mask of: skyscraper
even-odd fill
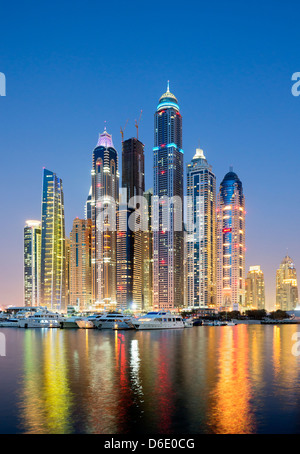
[[[24,229],[24,298],[25,306],[40,306],[40,295],[41,261],[41,222],[34,220],[27,220]]]
[[[118,208],[119,188],[118,156],[113,144],[111,135],[106,130],[100,135],[98,142],[93,152],[92,177],[91,213],[92,221],[92,282],[93,302],[106,307],[113,307],[116,305],[117,293],[117,280],[116,227],[116,213]]]
[[[145,214],[145,219],[147,219],[148,226],[147,230],[143,231],[143,248],[142,271],[142,286],[143,302],[142,309],[146,311],[151,310],[153,305],[153,243],[152,220],[152,205],[153,189],[150,189],[144,192],[144,197],[148,203],[143,208],[148,211]]]
[[[276,275],[276,309],[279,309],[285,311],[293,310],[297,305],[298,301],[298,296],[297,275],[295,266],[291,258],[287,255],[281,263]]]
[[[66,309],[70,304],[70,238],[66,237],[65,238],[65,303]]]
[[[84,209],[85,219],[91,219],[92,217],[91,201],[92,199],[92,188],[91,186],[89,193]]]
[[[77,308],[82,311],[88,309],[92,304],[92,278],[91,255],[92,231],[92,223],[91,219],[85,220],[77,218],[73,222],[73,227],[70,236],[70,305],[79,307]]]
[[[182,119],[176,97],[170,92],[168,83],[167,92],[161,96],[155,115],[155,133],[153,153],[154,157],[154,181],[153,214],[153,283],[154,287],[153,308],[171,309],[183,305],[183,161],[182,138]]]
[[[226,174],[221,184],[218,197],[217,220],[217,301],[218,306],[227,309],[237,309],[239,305],[244,305],[245,293],[245,202],[242,184],[237,175],[231,170]]]
[[[260,310],[265,309],[265,291],[264,274],[259,266],[251,266],[248,273],[245,284],[245,307],[248,309],[255,309]]]
[[[44,169],[43,180],[42,207],[42,234],[41,243],[41,299],[42,305],[54,310],[65,310],[65,228],[64,205],[64,200],[62,180],[57,177],[56,174],[48,170]]]
[[[186,253],[187,293],[187,302],[188,306],[193,306],[204,307],[216,305],[216,179],[201,149],[197,149],[194,157],[187,167],[187,193],[188,197],[187,218],[187,249]]]
[[[134,197],[143,197],[143,193],[145,189],[144,166],[144,145],[136,138],[131,138],[122,142],[122,204],[120,197],[119,212],[119,222],[118,227],[123,225],[122,229],[118,228],[117,247],[118,255],[117,287],[118,291],[118,305],[122,308],[128,308],[132,306],[141,310],[143,297],[142,292],[142,239],[143,231],[136,229],[134,232],[128,225],[128,221],[130,216],[138,212],[136,211],[138,200],[133,204],[131,199]]]

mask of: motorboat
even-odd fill
[[[97,317],[93,322],[96,328],[101,329],[112,329],[117,330],[130,329],[134,329],[133,322],[137,319],[131,315],[117,312],[113,312],[111,313],[107,313]]]
[[[64,328],[74,328],[78,329],[79,327],[77,323],[75,323],[79,320],[82,320],[82,316],[78,316],[78,315],[76,316],[70,316],[65,318],[61,323],[61,327]]]
[[[7,318],[9,319],[4,319],[0,321],[0,326],[1,328],[10,327],[19,327],[19,319],[15,318]]]
[[[158,329],[169,329],[184,328],[184,322],[181,315],[173,314],[169,311],[158,311],[156,312],[150,312],[143,316],[133,321],[133,326],[134,324],[135,329],[139,330]]]
[[[100,316],[98,315],[94,315],[96,314],[84,317],[79,317],[75,322],[79,328],[84,329],[94,329],[95,327],[94,321]]]
[[[203,326],[214,326],[214,321],[208,320],[203,320],[202,323]]]
[[[187,319],[183,319],[184,327],[187,328],[192,328],[194,326],[193,321],[193,319],[191,318]]]
[[[227,324],[227,326],[234,326],[238,324],[236,323],[235,322],[231,320],[232,321],[228,321]]]

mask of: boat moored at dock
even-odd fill
[[[184,328],[184,324],[183,320],[181,316],[176,314],[176,316],[169,311],[159,311],[157,312],[150,312],[146,314],[146,315],[136,319],[133,323],[134,327],[138,330],[159,329],[169,329]]]
[[[78,328],[85,329],[94,329],[95,327],[94,322],[99,316],[95,314],[85,317],[81,317],[77,320],[74,322],[77,324]]]
[[[18,326],[21,328],[60,328],[62,322],[63,322],[65,316],[45,310],[46,311],[37,312],[31,315],[26,316],[26,315],[18,317]]]
[[[96,318],[93,322],[96,328],[101,329],[112,329],[117,330],[130,329],[134,329],[133,321],[137,319],[131,315],[117,312],[113,312],[111,313],[106,313],[101,316]]]

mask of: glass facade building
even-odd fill
[[[167,92],[161,96],[155,115],[155,128],[153,153],[154,159],[153,215],[153,284],[154,288],[153,301],[153,309],[171,309],[183,305],[183,254],[184,250],[183,243],[183,161],[182,138],[182,118],[177,99],[170,91],[168,84]],[[168,220],[164,219],[167,213]]]
[[[92,184],[91,207],[92,229],[92,289],[93,303],[107,308],[116,306],[117,302],[117,261],[116,214],[118,209],[119,193],[119,184],[118,155],[116,150],[113,145],[112,136],[105,131],[100,136],[96,147],[93,152],[92,171]]]
[[[24,229],[24,304],[26,307],[33,306],[40,306],[41,260],[41,222],[34,220],[27,220]]]
[[[294,309],[298,304],[298,294],[297,275],[295,266],[291,258],[287,255],[283,260],[276,274],[276,308],[285,311],[289,311]]]
[[[147,202],[144,207],[145,212],[144,214],[147,221],[147,229],[143,233],[143,251],[142,268],[143,266],[142,275],[142,289],[143,299],[142,310],[147,311],[152,310],[153,302],[153,243],[152,220],[152,207],[153,189],[150,189],[144,192],[144,197]]]
[[[218,196],[217,219],[217,303],[219,308],[230,309],[239,309],[239,305],[244,306],[245,300],[245,201],[242,184],[237,175],[230,168],[230,172],[226,174],[221,184]]]
[[[186,262],[185,266],[186,274],[186,304],[190,307],[210,307],[216,305],[216,178],[201,149],[197,149],[194,157],[187,167],[187,228],[185,233],[186,237]]]
[[[87,310],[92,304],[92,263],[91,259],[92,229],[92,223],[91,219],[85,220],[77,218],[73,221],[73,227],[70,236],[70,305],[75,306],[81,311]]]
[[[260,310],[265,309],[265,291],[264,274],[259,266],[250,266],[245,283],[245,307],[249,310],[255,309]]]
[[[120,197],[118,216],[117,255],[118,259],[117,272],[117,297],[118,307],[123,309],[130,308],[141,309],[143,300],[142,285],[142,276],[143,232],[137,229],[134,231],[128,226],[128,220],[137,214],[136,205],[133,201],[129,202],[133,197],[142,197],[145,189],[144,164],[144,145],[136,138],[131,138],[122,142],[122,193]]]
[[[65,229],[64,200],[62,180],[57,177],[56,174],[44,168],[43,181],[42,204],[42,222],[41,245],[41,304],[53,310],[65,310],[65,273],[66,269],[65,256]]]

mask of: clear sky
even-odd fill
[[[276,269],[287,251],[300,271],[299,229],[300,225],[299,201],[300,99],[291,95],[292,74],[300,70],[299,26],[300,0],[228,1],[114,1],[58,1],[44,2],[28,0],[2,3],[1,10],[0,71],[6,74],[8,96],[0,97],[1,209],[0,264],[0,305],[23,303],[23,228],[26,219],[40,219],[41,205],[42,167],[47,167],[64,180],[66,227],[68,234],[74,217],[84,215],[83,207],[89,190],[92,152],[106,120],[108,132],[112,134],[115,147],[120,153],[121,147],[120,127],[129,119],[125,132],[125,139],[135,135],[134,121],[143,109],[138,137],[145,143],[146,167],[146,189],[153,186],[152,158],[154,113],[160,96],[166,89],[166,82],[170,79],[170,90],[177,96],[183,118],[183,144],[186,165],[193,156],[199,143],[216,174],[218,186],[231,164],[243,183],[246,200],[247,219],[246,224],[247,265],[260,265],[265,273],[268,306],[274,302]]]

